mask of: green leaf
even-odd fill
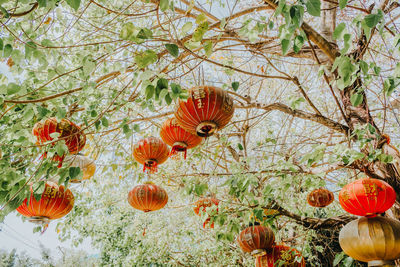
[[[211,56],[212,52],[213,52],[213,48],[212,43],[210,40],[205,41],[207,42],[204,42],[203,48],[204,47],[205,54],[207,57]]]
[[[169,5],[169,0],[160,0],[160,5],[159,3],[160,9],[160,10],[164,12],[165,11],[168,9]]]
[[[10,83],[9,85],[8,83],[7,90],[7,95],[11,95],[16,93],[20,91],[21,89],[22,88],[18,85],[14,83]]]
[[[170,95],[170,93],[168,93],[165,97],[166,104],[169,105],[172,103],[172,99]]]
[[[290,47],[290,40],[286,39],[282,39],[281,41],[282,53],[284,55],[286,55]]]
[[[234,83],[233,81],[231,85],[233,90],[236,91],[238,90],[239,86],[239,82],[235,81]]]
[[[31,59],[32,54],[37,48],[36,44],[30,41],[25,44],[25,58],[29,59],[30,57]]]
[[[78,176],[80,173],[81,172],[80,167],[70,167],[69,170],[69,177],[72,179]]]
[[[149,85],[146,87],[145,94],[146,100],[148,100],[152,98],[155,92],[155,87],[153,85]]]
[[[332,38],[335,40],[340,40],[343,36],[343,35],[345,32],[346,24],[344,23],[340,23],[335,29],[333,33]]]
[[[10,16],[7,10],[1,6],[0,5],[0,9],[1,13],[3,13],[4,18],[9,18]]]
[[[3,56],[6,58],[10,56],[13,50],[13,47],[9,44],[8,44],[4,46],[3,52]]]
[[[207,22],[207,18],[205,14],[203,13],[202,13],[196,17],[196,24],[200,25],[201,24],[205,22]]]
[[[319,17],[321,12],[321,4],[320,0],[308,0],[306,3],[307,11],[310,15],[314,16]]]
[[[205,23],[200,24],[196,29],[193,34],[192,39],[195,42],[200,42],[203,38],[204,34],[208,31],[209,27],[208,22],[203,22]]]
[[[294,40],[293,49],[295,53],[298,53],[301,49],[304,43],[304,39],[301,35],[297,35]]]
[[[90,57],[85,57],[83,61],[83,72],[85,76],[89,76],[95,69],[96,68],[96,64],[94,60]]]
[[[71,7],[76,11],[78,10],[79,6],[80,6],[81,0],[66,0],[67,4]]]
[[[177,45],[175,44],[165,44],[165,47],[170,54],[174,57],[178,57],[179,53],[179,49]]]
[[[3,42],[3,41],[0,37],[0,50],[3,50],[3,45],[4,47]]]
[[[346,6],[348,2],[348,0],[339,0],[339,5],[340,9],[344,9]]]
[[[134,60],[138,67],[138,68],[143,69],[147,67],[147,66],[156,62],[158,58],[157,53],[152,50],[147,50],[143,52],[141,52],[135,56]]]
[[[364,19],[366,25],[370,28],[374,28],[383,18],[383,13],[380,9],[376,14],[371,14],[367,15]]]
[[[107,118],[103,116],[101,119],[102,124],[104,127],[108,127],[109,126],[109,122]]]
[[[244,149],[241,143],[238,143],[237,145],[239,150],[243,150]]]
[[[363,95],[358,93],[354,93],[350,98],[350,100],[353,106],[357,107],[358,106],[363,102]]]
[[[182,26],[181,31],[184,36],[186,33],[192,29],[193,25],[193,23],[191,22],[187,22]]]

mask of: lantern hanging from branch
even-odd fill
[[[25,199],[21,205],[17,209],[17,211],[24,216],[29,218],[29,221],[40,224],[45,224],[52,220],[61,218],[68,214],[72,209],[74,205],[74,197],[72,193],[69,189],[65,189],[64,185],[58,186],[56,183],[50,182],[45,183],[45,188],[41,196],[40,201],[35,199],[33,190],[31,185],[31,192],[30,197]]]
[[[364,178],[355,181],[343,187],[339,194],[339,200],[343,209],[352,214],[360,216],[374,217],[376,214],[383,213],[393,205],[396,199],[396,194],[393,188],[387,183],[381,180],[376,179]]]
[[[273,231],[268,227],[260,225],[255,225],[248,227],[241,232],[238,237],[237,241],[239,245],[244,252],[250,252],[253,256],[266,255],[266,250],[271,248],[275,241],[275,237]]]
[[[400,222],[394,219],[378,216],[372,218],[364,217],[358,219],[350,222],[343,227],[339,235],[339,243],[344,252],[351,257],[359,261],[368,262],[370,266],[395,266],[393,260],[400,259]]]
[[[75,183],[80,183],[81,181],[90,179],[94,174],[96,170],[96,166],[93,160],[85,156],[77,154],[78,155],[70,155],[66,156],[64,161],[64,165],[70,167],[79,167],[81,171],[83,174],[82,179],[74,179],[70,180],[70,182]]]
[[[180,127],[177,122],[175,118],[168,118],[164,123],[161,128],[160,135],[163,141],[168,145],[172,147],[170,154],[170,156],[175,156],[179,152],[184,152],[184,157],[186,160],[187,149],[193,148],[197,146],[202,142],[202,138],[187,131]]]
[[[322,188],[321,188],[314,190],[308,194],[307,199],[308,204],[313,207],[325,207],[332,203],[334,199],[334,194],[330,191],[326,189]]]
[[[158,210],[162,208],[167,204],[168,200],[168,195],[166,191],[162,187],[155,185],[150,182],[144,183],[146,184],[136,186],[129,192],[128,197],[128,202],[133,208],[147,212]]]
[[[144,165],[143,169],[144,173],[147,169],[151,173],[157,172],[157,166],[165,162],[168,158],[169,153],[169,149],[167,145],[159,138],[153,137],[149,137],[141,140],[133,146],[133,155],[136,161]]]
[[[32,131],[33,135],[37,137],[37,144],[43,144],[50,141],[53,141],[54,139],[51,135],[54,133],[59,133],[58,140],[64,140],[70,154],[76,154],[84,148],[86,141],[86,137],[81,131],[80,127],[75,124],[67,119],[62,119],[59,121],[54,117],[52,117],[40,122],[36,123]],[[61,156],[57,155],[52,159],[60,162],[60,168],[65,155]],[[46,154],[43,155],[46,156]]]
[[[219,88],[210,86],[198,86],[189,90],[189,98],[185,101],[180,100],[176,106],[175,111],[175,116],[179,125],[184,129],[192,134],[196,134],[201,137],[207,137],[212,135],[216,131],[221,129],[227,125],[231,119],[234,113],[233,99],[229,95],[227,92]]]
[[[202,198],[195,202],[195,206],[194,211],[196,215],[201,215],[201,212],[207,212],[207,208],[214,206],[217,206],[216,211],[217,213],[218,211],[219,200],[215,198]],[[205,228],[209,223],[211,218],[207,217],[203,224],[203,228]],[[214,223],[213,221],[210,225],[210,228],[214,228]]]
[[[255,267],[273,267],[277,266],[294,267],[306,267],[305,261],[300,252],[294,248],[291,248],[285,245],[273,245],[272,248],[268,250],[266,255],[257,256],[255,262]]]

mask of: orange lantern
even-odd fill
[[[58,139],[63,139],[68,149],[70,154],[75,154],[82,150],[86,142],[86,137],[81,131],[80,127],[75,124],[67,119],[61,119],[59,122],[56,118],[52,117],[40,122],[36,123],[32,131],[33,135],[37,137],[37,144],[43,144],[50,141],[54,139],[50,134],[56,133],[60,133]],[[54,158],[55,161],[60,161],[60,168],[65,155],[61,156],[56,155]]]
[[[171,151],[170,156],[175,156],[179,152],[184,152],[184,157],[186,160],[187,149],[193,148],[197,146],[202,142],[202,138],[196,135],[190,133],[179,126],[175,118],[168,118],[164,123],[161,128],[160,135],[163,141],[168,145],[172,147]]]
[[[169,153],[169,149],[167,145],[160,139],[155,137],[149,137],[141,140],[136,144],[134,145],[133,150],[133,155],[136,161],[144,165],[143,169],[144,173],[147,169],[151,173],[157,172],[157,166],[165,162],[168,158]]]
[[[34,197],[33,192],[31,185],[31,193],[28,205],[28,199],[25,199],[21,205],[17,209],[18,212],[24,216],[29,218],[31,222],[46,224],[51,220],[58,219],[65,216],[72,210],[74,203],[74,197],[71,191],[68,189],[65,190],[64,186],[59,186],[55,183],[51,182],[47,182],[44,191],[41,196],[41,198],[38,202]]]
[[[234,112],[233,99],[229,96],[227,92],[219,88],[210,86],[198,86],[189,90],[189,98],[185,101],[181,101],[176,105],[175,116],[178,123],[181,127],[192,134],[196,134],[201,137],[207,137],[212,135],[216,131],[226,126],[233,116]]]
[[[301,254],[298,250],[289,247],[285,245],[275,245],[268,251],[266,255],[261,256],[257,256],[255,262],[255,267],[273,267],[277,266],[294,267],[306,267],[305,261]],[[300,262],[297,260],[300,259]]]
[[[162,208],[167,204],[168,200],[168,195],[166,191],[162,187],[155,185],[150,182],[144,183],[146,184],[136,186],[129,192],[128,197],[128,202],[133,208],[147,212],[158,210]]]
[[[263,226],[259,225],[255,225],[246,228],[240,233],[237,239],[238,244],[244,252],[249,252],[253,255],[265,255],[266,249],[270,249],[273,245],[275,241],[275,237],[273,231],[268,227]]]
[[[214,205],[217,206],[219,205],[219,200],[215,198],[202,198],[195,202],[195,206],[194,211],[196,215],[200,215],[200,212],[206,212],[206,208],[211,207]],[[203,226],[204,229],[210,221],[210,218],[208,218],[204,221]],[[211,223],[210,228],[214,228],[214,223]],[[216,210],[218,213],[218,206]]]
[[[314,190],[312,192],[308,194],[307,199],[308,204],[313,207],[325,207],[332,203],[334,199],[334,196],[332,192],[326,189],[322,188]]]
[[[343,187],[339,194],[339,200],[342,208],[351,214],[360,216],[375,217],[378,213],[383,213],[393,205],[396,199],[396,192],[389,184],[381,180],[376,179],[364,178],[355,181]]]

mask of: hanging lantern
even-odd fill
[[[71,191],[68,189],[65,190],[64,186],[59,186],[55,183],[51,182],[47,182],[44,190],[39,201],[36,200],[34,196],[32,186],[31,187],[31,193],[28,204],[28,199],[26,198],[23,202],[17,209],[18,212],[24,216],[29,218],[29,221],[40,224],[46,224],[51,220],[58,219],[68,214],[72,210],[74,203],[74,197]]]
[[[144,173],[147,169],[151,173],[157,172],[157,166],[165,162],[168,158],[169,153],[169,149],[167,145],[160,139],[155,137],[149,137],[141,140],[136,144],[134,145],[133,150],[133,155],[136,161],[144,165],[143,169]]]
[[[326,189],[322,188],[314,190],[312,192],[308,194],[307,199],[308,204],[313,207],[325,207],[332,203],[334,199],[334,196],[332,192]]]
[[[237,241],[239,245],[244,252],[250,252],[254,256],[265,255],[267,249],[270,249],[273,245],[275,241],[275,237],[273,231],[268,227],[263,226],[259,225],[255,225],[246,228],[238,235]]]
[[[294,267],[306,267],[305,261],[301,254],[298,250],[289,247],[285,245],[276,245],[269,249],[266,255],[257,256],[255,262],[255,267],[273,267],[277,266]],[[298,261],[300,258],[300,262]]]
[[[386,265],[394,266],[393,260],[400,259],[400,222],[396,220],[389,218],[378,216],[373,218],[363,217],[350,222],[343,227],[339,235],[339,243],[344,252],[351,257],[359,261],[368,262],[370,266],[379,266]]]
[[[393,205],[396,199],[396,193],[392,187],[384,181],[376,179],[364,178],[355,181],[343,187],[339,194],[339,200],[343,209],[354,215],[372,217],[376,216],[376,214],[383,213]]]
[[[200,212],[204,212],[203,213],[207,211],[206,208],[219,205],[219,200],[215,198],[202,198],[200,199],[194,203],[195,206],[194,211],[196,215],[201,215]],[[206,228],[210,221],[210,220],[209,216],[204,222],[203,224],[203,228]],[[214,222],[210,224],[210,228],[214,228]],[[218,206],[216,209],[217,213],[218,211]]]
[[[181,101],[176,105],[175,114],[177,121],[181,127],[192,134],[196,134],[201,137],[207,137],[212,135],[216,131],[221,129],[227,125],[233,116],[234,110],[233,101],[226,91],[219,88],[208,86],[198,86],[189,90],[189,98],[185,101]]]
[[[136,186],[129,192],[128,197],[128,202],[133,208],[147,212],[158,210],[162,208],[167,204],[168,200],[168,195],[166,191],[162,187],[155,185],[150,182],[144,183],[146,184]]]
[[[67,119],[62,119],[59,121],[54,117],[52,117],[40,122],[36,123],[32,131],[33,135],[37,137],[37,144],[43,144],[50,141],[54,139],[50,134],[56,133],[60,134],[58,138],[59,139],[65,140],[65,143],[68,148],[70,154],[75,154],[82,150],[86,142],[86,137],[81,131],[80,127],[75,124]],[[60,162],[60,167],[65,156],[60,156],[56,155],[53,160]]]
[[[171,151],[170,156],[175,156],[179,152],[184,152],[184,157],[186,160],[187,149],[193,148],[197,146],[202,142],[202,138],[196,135],[190,133],[185,130],[179,126],[175,118],[168,118],[164,123],[161,128],[160,135],[163,141],[168,145],[172,147]]]
[[[79,183],[83,181],[81,180],[86,180],[90,179],[94,175],[96,168],[96,166],[93,160],[85,156],[77,154],[78,155],[70,155],[66,156],[64,161],[64,165],[70,167],[79,167],[83,175],[82,179],[73,179],[69,181],[72,183]]]

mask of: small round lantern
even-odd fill
[[[384,181],[376,179],[364,178],[355,181],[343,187],[339,194],[339,200],[341,205],[344,210],[354,215],[372,217],[376,216],[376,214],[383,213],[393,205],[396,199],[396,193],[392,187]]]
[[[201,215],[200,213],[202,212],[206,212],[206,208],[211,207],[214,205],[217,206],[219,205],[219,200],[215,198],[202,198],[195,202],[195,206],[194,211],[196,215]],[[203,226],[203,228],[207,228],[206,227],[210,221],[210,218],[208,218],[204,221]],[[210,228],[214,228],[214,222],[210,224]],[[216,210],[218,213],[218,206]]]
[[[187,131],[180,127],[177,122],[175,118],[168,118],[164,123],[161,128],[160,135],[163,141],[168,145],[172,147],[171,151],[170,156],[175,156],[179,152],[184,152],[184,157],[186,160],[187,150],[193,148],[197,146],[202,142],[202,138]]]
[[[298,250],[289,247],[285,245],[275,245],[270,249],[268,250],[266,255],[257,256],[255,262],[255,267],[273,267],[277,266],[294,267],[306,267],[305,261],[301,254]],[[297,259],[301,258],[300,263]]]
[[[308,204],[313,207],[325,207],[332,203],[334,199],[334,194],[330,191],[326,189],[322,188],[314,190],[312,192],[308,194],[307,199]]]
[[[169,149],[167,145],[160,139],[155,137],[149,137],[141,140],[136,144],[134,145],[133,150],[133,155],[136,161],[144,165],[143,169],[144,173],[147,169],[151,173],[157,172],[157,166],[165,162],[168,158],[169,153]]]
[[[343,227],[339,235],[339,243],[344,252],[351,257],[359,261],[368,262],[369,266],[378,266],[387,265],[394,266],[393,260],[400,259],[400,222],[396,220],[389,218],[378,216],[373,218],[363,217],[350,222]]]
[[[63,185],[59,186],[55,183],[51,182],[47,182],[44,190],[41,196],[41,199],[37,201],[34,196],[32,186],[31,187],[31,193],[28,205],[28,199],[26,198],[20,206],[16,210],[24,216],[29,218],[29,221],[40,224],[45,224],[52,220],[61,218],[68,214],[72,209],[74,205],[74,197],[72,193],[69,189],[65,189]]]
[[[137,185],[129,192],[128,197],[128,201],[131,206],[136,209],[141,210],[145,212],[155,211],[161,209],[167,204],[168,200],[168,195],[166,191],[162,187],[155,185],[150,182],[141,185]]]
[[[96,170],[96,166],[93,160],[85,156],[77,154],[77,155],[67,155],[64,161],[64,165],[68,166],[69,167],[79,167],[83,174],[83,175],[82,179],[73,179],[69,181],[72,183],[79,183],[83,181],[83,180],[87,180],[91,178],[94,174]]]
[[[234,113],[233,99],[229,95],[227,92],[219,88],[210,86],[198,86],[189,90],[189,98],[185,101],[181,101],[176,105],[175,116],[178,123],[181,127],[192,134],[196,134],[201,137],[207,137],[212,135],[216,131],[226,126],[231,119]]]
[[[275,237],[273,231],[268,227],[263,226],[259,225],[255,225],[245,228],[239,235],[237,239],[238,244],[244,252],[250,252],[253,256],[265,255],[267,249],[270,249],[273,245],[275,241]]]
[[[86,141],[86,137],[81,131],[80,127],[75,124],[67,119],[62,119],[59,121],[54,117],[52,117],[40,122],[36,123],[32,131],[32,134],[37,137],[37,144],[43,144],[50,141],[54,139],[50,134],[56,133],[60,133],[58,139],[65,140],[65,143],[68,148],[70,154],[76,154],[84,148]],[[56,155],[53,160],[61,162],[59,166],[60,168],[65,155],[62,156]]]

